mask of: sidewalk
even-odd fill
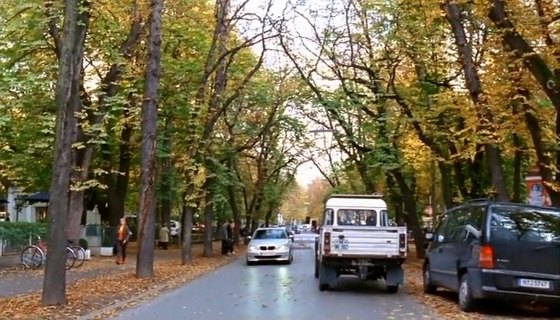
[[[0,298],[4,298],[22,294],[32,293],[41,290],[43,285],[44,271],[44,267],[37,270],[26,270],[19,267],[19,255],[9,255],[0,257]],[[131,243],[130,249],[127,253],[127,264],[118,266],[115,262],[115,257],[109,257],[93,256],[91,261],[86,261],[82,267],[76,269],[72,269],[67,272],[67,285],[80,280],[96,278],[100,275],[105,275],[111,273],[120,273],[124,271],[134,271],[136,266],[137,250],[135,243]],[[155,262],[175,259],[178,261],[180,257],[180,248],[171,248],[167,250],[156,249],[155,254]],[[202,252],[203,244],[193,244],[193,251],[198,251]],[[220,244],[214,241],[214,248]]]
[[[10,254],[6,255],[0,256],[0,270],[9,268],[11,269],[20,266],[20,256],[17,254]]]

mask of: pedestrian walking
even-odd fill
[[[120,218],[120,225],[117,232],[117,257],[116,264],[124,264],[126,259],[126,248],[130,237],[132,233],[129,228],[127,224],[126,218]]]
[[[159,232],[159,243],[160,247],[164,250],[167,250],[169,241],[170,231],[166,224],[165,225],[164,223]]]

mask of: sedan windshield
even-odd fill
[[[262,229],[256,231],[254,237],[254,239],[287,239],[287,235],[285,230],[281,229]]]
[[[491,210],[490,231],[492,239],[508,241],[514,240],[530,242],[560,242],[560,211],[519,206],[493,206]]]

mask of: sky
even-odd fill
[[[324,8],[326,4],[331,4],[333,0],[271,0],[273,4],[271,11],[272,16],[278,18],[282,16],[283,12],[287,12],[287,15],[293,19],[288,26],[289,30],[295,34],[296,29],[299,35],[312,38],[313,36],[313,30],[303,18],[296,18],[294,11],[286,8],[296,8],[299,12],[307,14],[320,8]],[[309,132],[310,138],[315,142],[315,146],[306,152],[309,155],[314,154],[315,161],[324,171],[328,172],[329,165],[325,146],[333,144],[332,133],[317,133]],[[299,165],[296,176],[296,180],[302,187],[306,187],[316,179],[323,177],[320,171],[313,162],[309,161]],[[269,68],[273,68],[291,63],[282,53],[278,52],[273,54],[268,55],[265,63]],[[249,0],[245,7],[245,11],[264,15],[267,0]],[[260,31],[259,25],[256,23],[250,25],[244,33],[248,35],[253,34]],[[305,48],[295,45],[296,55],[305,55]],[[317,125],[308,120],[308,131],[312,131],[324,128],[317,128]],[[340,153],[331,151],[331,156],[335,159],[340,159]],[[256,54],[260,54],[261,47],[255,46]],[[241,3],[246,0],[234,0],[234,8],[236,3]],[[267,43],[267,46],[272,47],[273,43]]]

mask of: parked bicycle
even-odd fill
[[[86,252],[84,248],[77,244],[73,243],[68,243],[67,248],[71,249],[74,253],[76,257],[76,259],[74,263],[73,268],[78,268],[82,266],[86,259]]]
[[[37,240],[36,243],[28,246],[22,250],[20,259],[22,264],[25,268],[36,269],[42,266],[46,261],[46,257],[48,249],[46,242],[39,236],[36,237]],[[76,255],[74,250],[69,247],[66,247],[66,270],[71,269],[74,265],[77,259],[77,255]]]

